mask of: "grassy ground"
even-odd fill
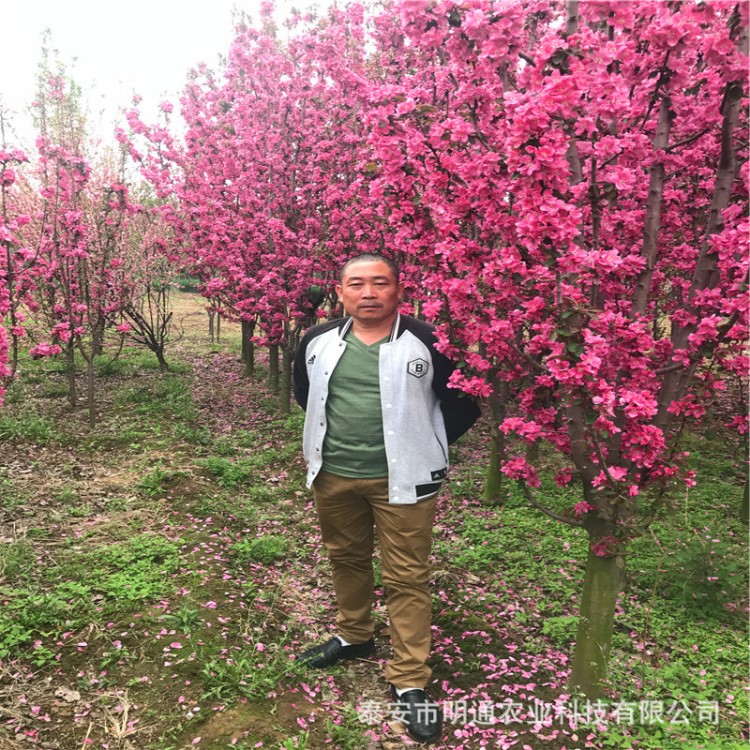
[[[179,295],[175,315],[185,335],[166,352],[174,371],[163,376],[150,353],[128,348],[117,361],[105,354],[97,365],[98,425],[88,429],[86,411],[69,409],[61,363],[25,361],[0,413],[0,748],[176,750],[180,748],[280,748],[397,750],[411,745],[389,713],[381,663],[388,657],[388,632],[381,590],[377,593],[378,658],[319,673],[301,672],[290,657],[302,646],[326,637],[334,622],[327,564],[319,541],[300,456],[301,411],[281,418],[261,376],[249,381],[240,371],[238,326],[224,322],[220,344],[209,343],[207,317],[197,296]],[[747,747],[746,618],[747,611],[746,528],[738,521],[740,457],[728,455],[718,440],[692,436],[691,448],[700,481],[647,536],[632,545],[627,586],[616,622],[611,677],[607,718],[586,722],[592,708],[565,691],[585,549],[584,536],[530,510],[512,490],[504,509],[487,509],[479,501],[484,448],[480,429],[455,449],[453,479],[442,497],[435,533],[433,694],[447,709],[444,748],[683,748],[726,749]],[[562,508],[574,501],[552,484],[543,487],[547,501]]]

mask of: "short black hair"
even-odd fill
[[[349,267],[359,262],[381,262],[387,265],[394,275],[396,283],[399,283],[400,272],[395,262],[389,258],[377,254],[365,253],[350,258],[342,267],[340,272],[339,279],[342,283],[345,274]]]

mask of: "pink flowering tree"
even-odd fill
[[[122,263],[123,238],[132,209],[127,200],[127,188],[118,172],[118,165],[102,158],[93,170],[87,157],[85,123],[79,103],[80,91],[64,74],[60,66],[52,70],[45,50],[35,108],[39,130],[36,178],[40,186],[38,203],[23,236],[25,246],[33,249],[36,259],[33,271],[33,308],[45,339],[30,351],[32,358],[65,353],[71,407],[77,407],[76,352],[82,356],[87,366],[86,390],[90,425],[95,422],[94,377],[94,358],[102,352],[108,318],[123,301],[122,290],[117,289],[117,269]]]
[[[658,2],[544,2],[498,6],[481,0],[468,5],[410,0],[398,3],[382,24],[390,29],[392,66],[402,72],[399,80],[372,90],[371,141],[377,159],[370,193],[390,218],[398,243],[424,265],[425,312],[441,321],[442,350],[462,362],[453,385],[496,401],[494,413],[505,440],[502,474],[519,482],[531,503],[558,521],[584,529],[590,539],[570,685],[594,696],[605,686],[616,600],[622,586],[628,542],[669,506],[670,492],[693,477],[683,469],[679,440],[686,427],[703,419],[705,398],[720,387],[727,370],[746,370],[747,302],[747,5],[722,2],[677,5]],[[539,491],[541,469],[552,469],[556,482],[579,495],[568,511],[546,505]]]
[[[29,271],[34,262],[34,254],[20,244],[19,231],[29,222],[28,201],[31,189],[21,171],[29,159],[23,151],[7,146],[5,135],[5,114],[0,108],[0,320],[7,323],[0,332],[0,381],[14,376],[18,367],[19,343],[26,333],[24,326],[25,314],[22,308],[28,301]]]
[[[164,219],[162,202],[155,200],[148,184],[130,190],[131,212],[124,232],[112,282],[107,320],[123,337],[153,352],[157,359],[161,373],[169,371],[170,367],[166,357],[166,349],[174,336],[173,313],[171,297],[178,271],[185,263],[171,225]]]
[[[4,381],[10,374],[10,369],[8,366],[8,342],[7,333],[5,327],[0,324],[0,406],[2,406],[2,402],[5,392]],[[0,316],[4,317],[10,309],[10,297],[8,288],[4,278],[0,278]]]
[[[172,138],[165,127],[145,125],[134,110],[129,115],[131,149],[161,196],[177,195],[180,202],[171,218],[196,275],[203,279],[203,292],[214,308],[241,320],[245,334],[252,332],[252,342],[244,341],[246,359],[253,343],[268,346],[272,386],[279,389],[282,412],[289,409],[291,361],[302,331],[323,311],[336,270],[344,256],[372,249],[371,216],[366,210],[350,211],[360,176],[360,147],[364,140],[361,118],[366,79],[361,75],[363,43],[363,12],[355,7],[345,14],[334,10],[314,24],[296,15],[289,24],[296,28],[287,42],[278,39],[268,6],[262,10],[260,30],[241,22],[220,78],[203,65],[193,74],[181,98],[181,113],[186,125],[184,143]],[[149,144],[141,154],[136,143],[141,135]]]

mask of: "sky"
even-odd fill
[[[35,135],[28,108],[34,97],[37,68],[41,58],[42,35],[45,29],[51,30],[50,49],[56,50],[72,78],[82,87],[88,108],[88,123],[94,135],[108,142],[120,109],[130,107],[133,91],[143,96],[142,108],[146,119],[155,119],[158,102],[166,98],[176,102],[190,68],[202,61],[215,68],[220,56],[226,53],[232,38],[233,10],[244,11],[256,21],[261,0],[0,0],[0,104],[7,115],[6,138],[9,145],[32,149]],[[276,0],[277,18],[283,19],[292,7],[309,7],[311,0]]]

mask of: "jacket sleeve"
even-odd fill
[[[478,403],[475,399],[459,390],[447,387],[448,379],[455,369],[455,363],[433,348],[433,360],[434,366],[433,389],[439,399],[445,425],[448,443],[453,444],[466,432],[472,427],[481,415],[481,410]]]
[[[309,381],[306,364],[306,353],[309,336],[305,334],[299,344],[295,357],[293,365],[293,384],[295,399],[303,410],[306,410],[308,400],[309,386]]]

